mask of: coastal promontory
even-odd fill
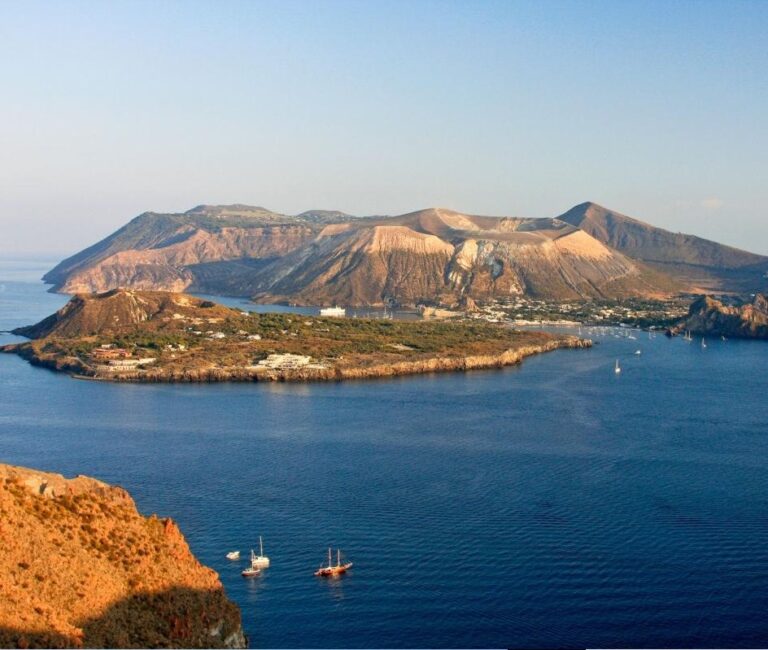
[[[181,293],[116,290],[104,293],[78,295],[57,312],[37,324],[13,331],[32,340],[3,346],[0,350],[19,354],[33,363],[84,378],[114,381],[155,382],[262,381],[328,381],[498,367],[516,364],[527,356],[561,348],[588,348],[592,343],[571,335],[516,330],[502,324],[467,319],[449,320],[397,320],[381,318],[324,317],[289,313],[255,313],[229,308],[197,297]]]
[[[188,647],[246,647],[239,608],[226,597],[218,575],[195,559],[176,523],[169,519],[141,515],[126,490],[85,476],[68,479],[60,475],[0,463],[0,647],[111,647],[115,648]]]
[[[721,300],[708,296],[701,296],[691,304],[687,316],[669,331],[672,335],[684,332],[705,336],[723,336],[731,338],[747,338],[768,340],[768,298],[763,294],[756,294],[748,301],[736,299]]]

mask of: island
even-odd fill
[[[141,515],[126,490],[85,476],[68,479],[60,475],[0,463],[0,648],[59,647],[149,648],[158,647],[247,648],[239,608],[227,598],[217,574],[197,561],[174,520]]]
[[[103,293],[75,295],[62,309],[35,325],[13,331],[32,340],[3,346],[1,351],[19,354],[30,362],[83,378],[122,382],[307,381],[328,381],[486,368],[498,368],[519,363],[524,357],[557,349],[591,347],[591,341],[570,335],[518,330],[502,324],[465,320],[410,321],[376,318],[317,317],[291,313],[256,313],[230,308],[188,294],[117,289]]]

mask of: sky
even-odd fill
[[[337,209],[357,215],[402,213],[436,205],[474,214],[552,217],[587,199],[670,230],[688,232],[768,255],[768,2],[646,1],[575,2],[283,1],[44,2],[0,0],[0,257],[72,253],[102,238],[142,211],[181,212],[199,204],[247,203],[290,214],[309,209]]]

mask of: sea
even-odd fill
[[[0,461],[71,475],[86,474],[127,488],[144,514],[156,513],[176,520],[197,557],[219,573],[229,597],[239,605],[252,648],[396,648],[767,647],[768,629],[768,343],[717,339],[687,342],[631,329],[582,330],[596,342],[591,349],[558,351],[528,359],[515,368],[321,384],[130,385],[83,381],[33,366],[14,355],[0,355]],[[48,293],[39,278],[56,260],[0,262],[0,331],[35,322],[64,304],[67,297]],[[243,562],[229,562],[224,554],[238,548],[245,559],[261,535],[272,565],[257,579],[242,579]],[[355,564],[347,575],[333,581],[312,576],[332,546]],[[0,343],[21,339],[1,333]]]

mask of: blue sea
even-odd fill
[[[253,647],[766,647],[768,633],[768,343],[712,340],[707,345],[608,329],[590,350],[560,351],[529,359],[516,368],[331,384],[121,385],[82,381],[31,366],[14,355],[0,355],[0,461],[68,474],[87,474],[128,488],[142,512],[174,517],[199,559],[219,572],[229,596],[241,607],[245,629]],[[34,322],[61,306],[67,298],[47,293],[39,278],[52,264],[0,262],[0,330]],[[273,565],[258,579],[241,579],[242,564],[225,560],[227,550],[256,548],[261,534]],[[355,566],[343,579],[329,581],[312,577],[330,546],[340,547]],[[624,372],[613,373],[618,358]]]

